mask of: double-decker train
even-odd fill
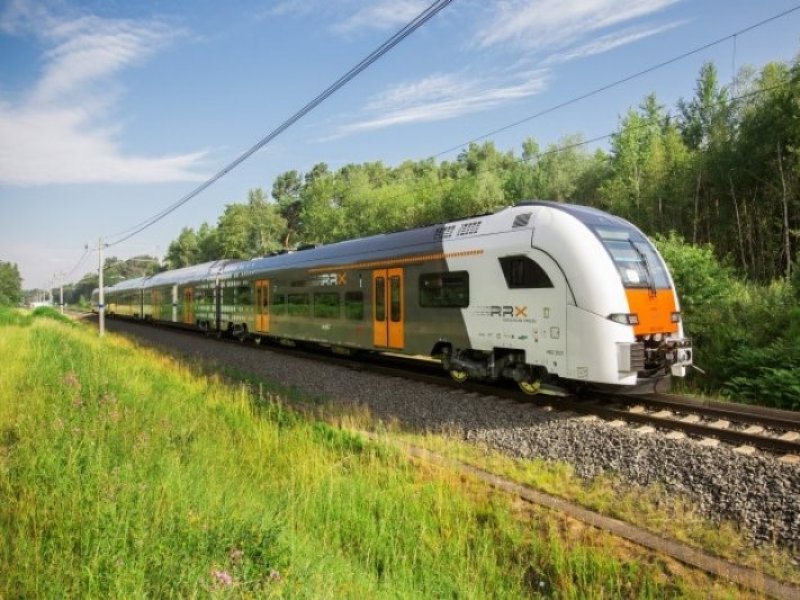
[[[691,341],[684,336],[675,287],[661,256],[640,230],[625,220],[589,207],[539,201],[520,204],[489,214],[411,230],[380,235],[249,260],[221,260],[118,283],[104,290],[106,314],[257,340],[268,337],[287,343],[312,342],[346,352],[361,350],[435,357],[455,380],[512,378],[526,393],[536,393],[544,383],[570,387],[592,387],[636,391],[663,389],[671,375],[683,376],[692,361]],[[93,308],[99,310],[97,289],[93,295]]]

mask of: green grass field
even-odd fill
[[[328,424],[299,416],[272,396],[261,398],[244,386],[229,383],[112,335],[99,340],[90,328],[2,310],[0,324],[0,598],[255,597],[328,598],[490,598],[541,596],[571,598],[666,597],[740,597],[738,591],[634,549],[623,559],[609,536],[595,532],[575,542],[564,519],[523,510],[511,499],[449,473],[414,463],[397,451]]]

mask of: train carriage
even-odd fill
[[[535,393],[546,380],[637,388],[665,380],[670,375],[684,375],[692,355],[690,342],[683,334],[677,297],[668,271],[653,245],[631,223],[595,209],[551,202],[530,202],[491,214],[407,231],[381,235],[246,261],[221,261],[159,274],[140,282],[144,318],[150,318],[247,338],[271,337],[290,342],[307,341],[342,348],[436,356],[455,380],[512,378],[527,392]],[[109,298],[129,292],[131,285],[108,288]],[[172,310],[163,303],[169,296]]]

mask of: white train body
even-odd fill
[[[470,306],[462,310],[472,349],[489,353],[499,348],[524,351],[526,364],[542,368],[561,379],[619,386],[634,386],[668,375],[683,376],[692,359],[691,342],[684,336],[674,284],[660,256],[650,242],[630,223],[602,212],[582,207],[547,203],[534,203],[512,208],[494,215],[499,218],[482,224],[482,234],[487,235],[487,242],[481,245],[483,270],[470,265],[475,240],[457,239],[445,245],[445,253],[457,256],[447,260],[450,271],[468,270],[479,275],[480,284],[471,289]],[[543,269],[552,287],[511,287],[503,271],[494,267],[502,258],[525,256]],[[630,258],[638,259],[639,265],[622,281],[623,258],[615,260],[598,231],[630,247]],[[647,350],[662,357],[644,361]],[[457,257],[462,252],[468,253],[466,258]],[[487,226],[491,223],[497,227],[494,231]]]

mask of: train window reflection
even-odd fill
[[[510,289],[531,288],[550,288],[554,287],[552,281],[541,266],[527,256],[511,256],[509,257],[502,257],[499,259],[507,284]]]
[[[402,320],[401,309],[401,293],[400,278],[396,276],[392,276],[390,279],[390,318],[392,322],[399,322]]]
[[[649,241],[636,230],[604,228],[595,228],[596,232],[614,262],[624,285],[630,288],[641,288],[666,289],[670,287],[669,280],[665,265]]]
[[[278,315],[286,313],[287,303],[285,294],[274,294],[272,300],[272,313]]]
[[[339,318],[340,314],[340,297],[338,293],[334,292],[330,293],[314,293],[314,317],[323,318]]]
[[[308,294],[288,294],[288,314],[291,316],[310,316],[310,311],[309,298]]]
[[[251,289],[249,285],[247,283],[239,285],[236,289],[236,306],[248,306],[252,304],[252,298]]]
[[[442,308],[446,307],[463,308],[469,306],[469,273],[465,271],[425,274],[419,277],[419,303],[421,307],[431,307]]]
[[[379,277],[375,279],[375,321],[385,321],[385,306],[386,302],[385,298],[386,292],[385,278]]]
[[[347,319],[358,320],[362,320],[364,316],[364,294],[360,290],[355,292],[346,292],[344,300],[345,308],[345,315]]]

